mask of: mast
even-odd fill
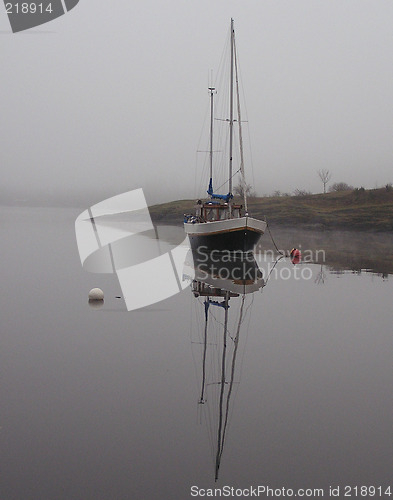
[[[215,89],[214,87],[209,87],[210,95],[210,145],[209,149],[210,159],[210,181],[209,186],[211,186],[212,188],[213,167],[213,97]],[[211,190],[213,194],[213,188]]]
[[[233,90],[234,84],[233,85],[234,77],[234,21],[235,20],[231,19],[231,56],[230,65],[231,63],[230,72],[230,114],[229,121],[230,133],[229,156],[229,193],[232,194],[232,173],[233,167],[232,163],[233,145],[233,122],[234,124],[233,115],[233,109],[234,105],[233,101],[234,89]],[[230,212],[232,212],[231,204],[229,201],[230,208]]]
[[[234,47],[235,69],[236,90],[237,104],[237,109],[238,123],[239,135],[240,157],[240,169],[243,187],[243,195],[246,215],[248,213],[247,192],[247,187],[245,175],[244,162],[243,139],[242,135],[241,114],[240,104],[239,85],[238,69],[237,58],[237,54],[235,40],[234,41]]]

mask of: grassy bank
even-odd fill
[[[258,218],[265,217],[271,226],[289,226],[293,225],[324,230],[325,229],[336,229],[364,231],[378,231],[385,232],[393,230],[393,190],[384,188],[368,190],[361,189],[323,194],[296,196],[255,197],[249,200],[249,214]],[[183,213],[192,213],[195,200],[181,200],[150,207],[150,212],[154,222],[179,225],[183,222]]]

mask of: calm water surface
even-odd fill
[[[115,275],[93,275],[81,269],[74,233],[74,221],[80,210],[54,209],[0,208],[0,227],[2,243],[0,318],[1,387],[0,392],[1,499],[81,499],[191,499],[191,487],[215,488],[227,485],[239,488],[262,485],[278,488],[324,488],[326,497],[329,486],[361,485],[392,486],[392,461],[393,375],[392,371],[393,277],[369,273],[333,272],[326,266],[306,263],[296,269],[308,271],[298,280],[291,262],[281,259],[264,288],[250,295],[229,298],[225,360],[223,364],[225,308],[211,303],[208,309],[208,341],[204,343],[206,312],[205,297],[195,297],[190,288],[165,301],[137,311],[127,313]],[[92,309],[87,302],[88,291],[98,285],[107,296],[102,309]],[[274,263],[262,259],[265,276]]]

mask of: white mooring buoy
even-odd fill
[[[104,299],[104,295],[103,291],[99,288],[92,288],[94,289],[90,290],[88,297],[89,297],[89,301],[103,301]]]

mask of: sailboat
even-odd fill
[[[213,100],[215,91],[215,87],[209,87],[210,99],[210,178],[207,193],[210,199],[197,201],[194,215],[186,214],[184,218],[184,230],[189,237],[191,248],[194,250],[205,246],[208,250],[251,252],[260,238],[265,233],[267,222],[250,217],[248,213],[247,194],[244,171],[243,150],[239,93],[237,54],[235,41],[234,22],[231,18],[230,43],[230,61],[229,116],[227,120],[229,129],[228,194],[215,193],[213,187]],[[234,204],[233,199],[233,181],[234,126],[235,122],[239,128],[239,134],[240,170],[242,177],[244,204]]]

